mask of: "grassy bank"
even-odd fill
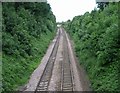
[[[66,29],[70,35],[73,39],[75,44],[75,48],[76,54],[79,59],[80,64],[84,66],[88,74],[89,78],[91,82],[91,86],[94,91],[115,91],[120,90],[119,78],[120,54],[120,34],[118,24],[118,3],[109,3],[103,10],[99,9],[100,10],[95,9],[90,13],[88,12],[83,15],[78,16],[74,17],[72,21],[70,21],[70,20],[64,23],[63,24],[63,25]]]
[[[5,55],[3,52],[2,58],[3,57],[2,61],[4,62],[2,68],[3,66],[3,76],[4,78],[3,85],[4,83],[3,87],[5,90],[10,91],[12,90],[10,89],[15,89],[15,90],[19,87],[17,86],[21,86],[23,85],[28,81],[31,74],[37,67],[40,63],[41,60],[44,55],[49,44],[52,39],[53,39],[54,33],[48,32],[46,33],[48,34],[43,34],[41,38],[42,39],[38,39],[34,38],[32,40],[32,44],[34,45],[35,49],[35,51],[33,55],[29,56],[23,57],[19,55],[15,55],[13,56],[9,55]]]
[[[2,4],[2,29],[2,74],[3,78],[2,83],[3,81],[2,89],[4,92],[9,91],[17,90],[19,87],[20,86],[24,85],[28,81],[31,74],[35,69],[39,65],[42,58],[45,53],[48,46],[50,42],[54,37],[56,32],[56,20],[51,10],[50,5],[45,2],[37,3],[31,3],[17,2],[13,2],[9,3],[5,2],[3,3]]]

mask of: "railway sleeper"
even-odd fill
[[[72,85],[64,85],[63,88],[73,87],[72,86]]]

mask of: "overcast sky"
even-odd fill
[[[96,6],[96,0],[47,0],[48,2],[51,6],[53,12],[56,17],[57,22],[67,21],[68,19],[72,19],[74,16],[81,15],[88,11],[91,12],[91,10],[93,10]]]

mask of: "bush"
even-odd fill
[[[91,82],[91,87],[96,91],[116,91],[120,89],[119,86],[119,75],[118,77],[119,71],[119,64],[120,60],[119,56],[120,52],[120,40],[119,38],[120,34],[118,31],[118,13],[117,15],[118,9],[118,5],[117,3],[113,4],[112,3],[105,7],[103,11],[99,10],[94,10],[90,13],[86,13],[83,15],[74,17],[72,21],[63,23],[63,25],[66,29],[70,35],[73,39],[75,44],[75,50],[78,57],[80,61],[80,65],[81,63],[85,68],[86,69]]]
[[[3,71],[2,76],[3,74],[3,91],[5,92],[19,89],[19,87],[24,85],[29,79],[29,77],[31,74],[40,63],[40,61],[45,53],[46,50],[48,45],[53,38],[55,34],[56,26],[56,20],[50,8],[49,4],[45,3],[34,3],[14,2],[8,3],[4,2],[2,6],[3,8],[2,15],[3,13],[2,26],[2,51]],[[49,16],[49,20],[48,18]]]

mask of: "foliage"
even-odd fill
[[[120,51],[120,32],[118,32],[119,28],[118,27],[118,4],[116,3],[110,3],[109,5],[105,7],[103,11],[99,10],[94,10],[90,13],[88,13],[88,12],[83,15],[74,17],[72,21],[63,23],[63,25],[69,33],[70,35],[73,39],[74,40],[76,53],[80,61],[80,64],[84,65],[85,68],[89,76],[91,82],[91,86],[93,90],[98,91],[116,91],[120,89],[119,78],[118,78],[119,73]]]
[[[33,71],[38,65],[39,64],[41,59],[45,53],[45,49],[46,50],[48,45],[53,38],[55,34],[56,26],[56,21],[55,17],[52,12],[49,4],[45,3],[46,2],[40,3],[35,3],[13,2],[9,3],[3,2],[5,3],[2,3],[3,10],[2,11],[3,18],[2,19],[2,51],[3,57],[2,55],[3,65],[3,74],[2,72],[3,78],[3,91],[8,91],[17,90],[19,87],[20,86],[24,85],[28,80],[30,75]]]
[[[97,2],[98,6],[96,6],[102,10],[110,3],[108,2]]]

